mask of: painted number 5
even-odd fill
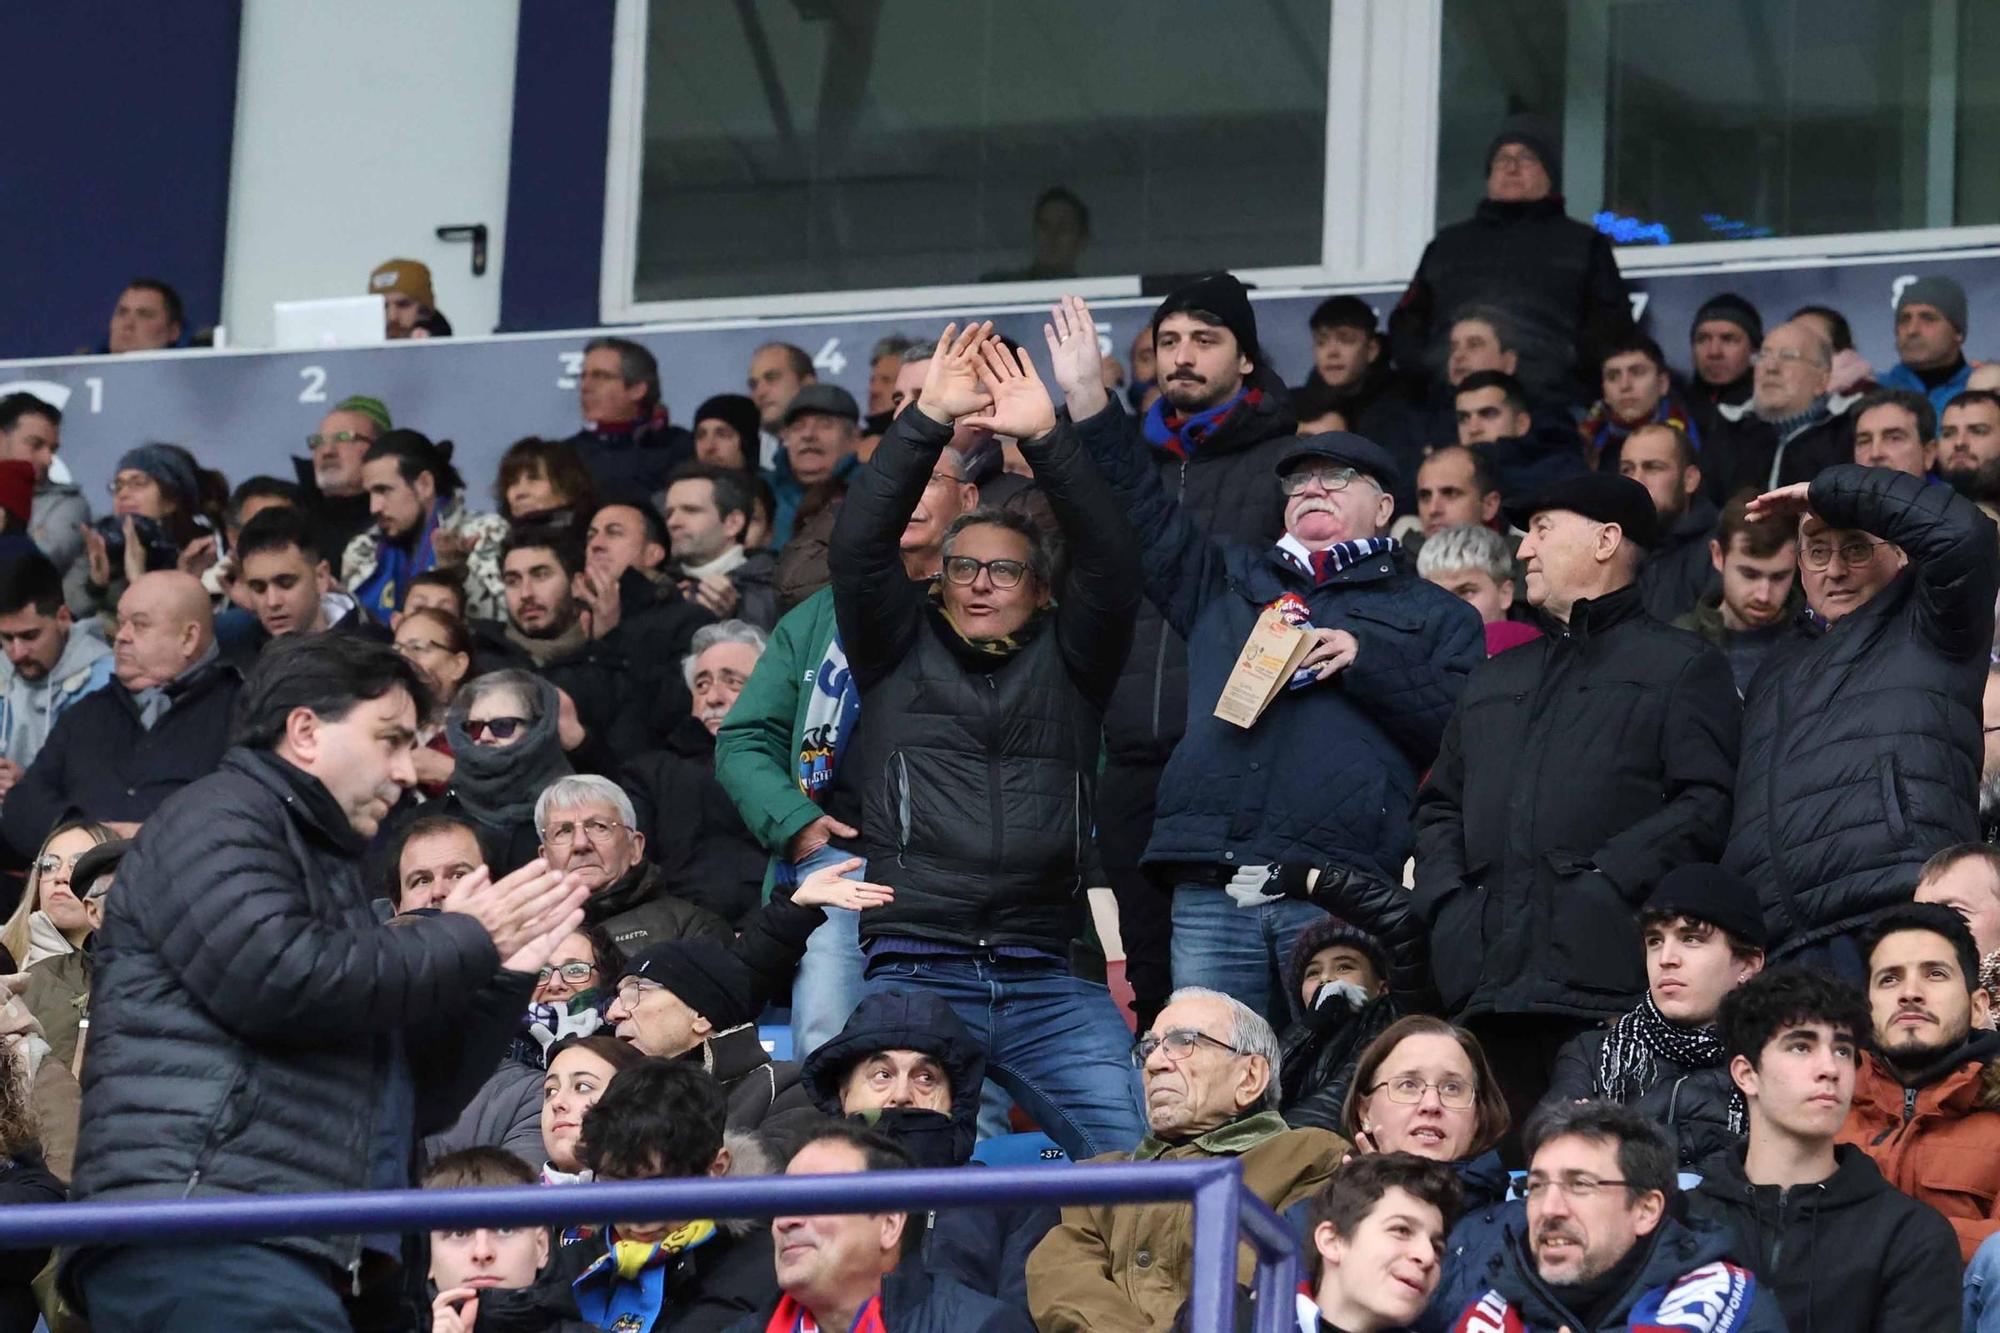
[[[300,369],[300,376],[305,382],[299,393],[298,403],[322,403],[326,401],[325,384],[327,377],[326,369],[319,366],[307,366]]]

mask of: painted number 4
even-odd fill
[[[847,363],[847,359],[840,349],[840,338],[830,336],[812,358],[812,363],[816,371],[831,376],[838,376],[843,373]]]

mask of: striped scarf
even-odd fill
[[[1608,1100],[1626,1104],[1644,1094],[1658,1081],[1656,1057],[1664,1058],[1687,1070],[1711,1068],[1721,1064],[1725,1054],[1719,1031],[1713,1024],[1693,1029],[1673,1024],[1658,1012],[1649,990],[1638,1007],[1621,1017],[1608,1033],[1601,1049],[1597,1082],[1599,1093]],[[1733,1092],[1729,1101],[1728,1126],[1732,1135],[1745,1132],[1746,1107],[1740,1092]]]
[[[789,1294],[783,1294],[766,1328],[766,1333],[821,1333],[820,1327],[812,1313]],[[850,1333],[887,1333],[881,1311],[881,1301],[879,1291],[863,1305],[858,1312]]]

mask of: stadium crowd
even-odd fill
[[[293,476],[220,477],[192,442],[118,441],[108,511],[52,476],[64,415],[22,392],[0,400],[0,829],[15,904],[3,927],[0,1203],[963,1167],[1010,1127],[1035,1127],[1076,1162],[1237,1158],[1247,1186],[1296,1226],[1309,1271],[1296,1315],[1303,1330],[2000,1330],[2000,857],[1999,368],[1972,364],[1963,290],[1928,276],[1901,291],[1893,368],[1864,365],[1840,310],[1765,311],[1718,291],[1667,347],[1638,329],[1607,238],[1563,213],[1559,137],[1525,117],[1495,135],[1476,214],[1439,231],[1386,325],[1357,297],[1331,296],[1311,314],[1312,365],[1271,364],[1244,284],[1220,271],[1174,289],[1120,363],[1074,296],[1024,348],[976,319],[879,343],[862,400],[774,342],[682,424],[669,418],[653,354],[613,335],[584,347],[575,435],[515,442],[493,477],[469,477],[382,397],[348,397],[306,439]],[[1165,1204],[656,1221],[5,1254],[0,1329],[99,1329],[1118,1331],[1187,1327],[1192,1255],[1188,1209]],[[180,298],[150,278],[118,297],[109,354],[180,341]],[[370,276],[403,336],[448,336],[421,265],[395,260]],[[1131,1004],[1115,998],[1087,890],[1111,889]],[[790,1059],[767,1050],[759,1017],[788,1010]]]

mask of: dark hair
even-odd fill
[[[1468,320],[1481,322],[1491,329],[1502,352],[1517,350],[1519,342],[1514,319],[1506,310],[1494,305],[1474,303],[1460,307],[1450,318],[1447,328]]]
[[[577,1157],[597,1176],[608,1174],[629,1179],[694,1177],[706,1174],[722,1147],[727,1108],[724,1092],[712,1075],[695,1063],[648,1057],[620,1071],[607,1084],[598,1102],[585,1113],[576,1147]]]
[[[708,480],[713,486],[715,505],[719,517],[725,518],[732,512],[741,513],[747,526],[753,516],[752,510],[755,500],[749,477],[740,469],[723,468],[696,462],[681,465],[668,475],[663,492],[677,482],[692,480]]]
[[[308,568],[325,558],[313,526],[299,508],[275,505],[259,512],[240,529],[234,553],[239,564],[255,554],[297,547]]]
[[[1472,472],[1472,482],[1476,493],[1482,497],[1500,490],[1498,474],[1486,455],[1480,450],[1469,446],[1453,443],[1434,446],[1427,450],[1418,467],[1451,454],[1461,455],[1470,461]]]
[[[1463,1205],[1463,1186],[1451,1165],[1405,1152],[1381,1154],[1355,1155],[1309,1199],[1305,1228],[1312,1281],[1319,1281],[1321,1262],[1311,1238],[1322,1223],[1331,1224],[1337,1236],[1350,1239],[1389,1190],[1398,1188],[1439,1210],[1444,1230],[1449,1232],[1457,1220]]]
[[[11,432],[25,415],[41,415],[58,426],[62,419],[61,410],[35,395],[22,390],[0,396],[0,432]]]
[[[1697,465],[1699,456],[1691,440],[1681,425],[1673,420],[1644,421],[1627,433],[1627,440],[1643,431],[1663,431],[1669,433],[1673,441],[1674,465],[1678,470]]]
[[[457,815],[432,813],[420,815],[397,828],[378,855],[371,858],[372,878],[377,886],[377,895],[386,899],[400,911],[402,889],[400,859],[410,843],[419,839],[462,830],[472,836],[484,860],[484,851],[477,827],[468,820]]]
[[[1043,190],[1036,198],[1032,213],[1037,216],[1044,206],[1050,203],[1063,203],[1071,207],[1078,216],[1083,232],[1088,237],[1091,233],[1091,217],[1089,208],[1072,190],[1060,185],[1053,185]]]
[[[1975,389],[1965,389],[1955,395],[1943,405],[1945,412],[1957,407],[1983,403],[1989,405],[2000,411],[2000,394],[1991,390]],[[5,429],[4,422],[0,422],[0,429]]]
[[[31,549],[0,564],[0,615],[15,615],[32,606],[39,615],[55,616],[64,603],[62,574],[40,550]]]
[[[450,652],[464,654],[470,657],[475,651],[475,645],[469,628],[460,617],[439,609],[419,607],[404,612],[404,623],[411,619],[420,617],[439,628],[444,640],[443,646]]]
[[[161,296],[168,320],[177,325],[185,326],[184,302],[176,289],[165,281],[157,278],[141,276],[129,280],[121,291],[133,289],[151,291]]]
[[[1740,941],[1728,931],[1708,920],[1676,909],[1656,908],[1644,908],[1639,912],[1638,921],[1642,935],[1646,930],[1670,925],[1676,921],[1687,921],[1707,928],[1722,936],[1727,943],[1733,957],[1743,962],[1762,956],[1766,952],[1761,946]]]
[[[1326,298],[1315,307],[1308,319],[1309,330],[1316,332],[1323,329],[1350,328],[1361,330],[1372,336],[1378,335],[1378,321],[1373,309],[1365,300],[1351,295],[1334,295]]]
[[[796,345],[780,341],[763,343],[753,350],[753,355],[771,349],[778,349],[784,351],[789,366],[793,373],[801,379],[816,378],[816,372],[810,355]],[[746,449],[751,444],[746,441]]]
[[[1862,416],[1868,412],[1884,406],[1896,406],[1908,411],[1916,421],[1920,442],[1934,441],[1938,432],[1936,411],[1927,395],[1900,388],[1878,388],[1865,395],[1849,409],[1851,419],[1857,426]]]
[[[1660,374],[1667,374],[1667,366],[1663,351],[1654,339],[1642,333],[1634,331],[1627,335],[1616,339],[1603,349],[1598,361],[1600,369],[1612,358],[1636,353],[1645,355]]]
[[[1825,1023],[1838,1032],[1847,1032],[1859,1046],[1870,1039],[1872,1020],[1867,1001],[1861,989],[1828,973],[1795,965],[1782,965],[1765,970],[1723,996],[1716,1024],[1726,1062],[1741,1054],[1754,1069],[1759,1066],[1764,1049],[1782,1030],[1809,1023]]]
[[[408,587],[430,586],[443,588],[451,592],[457,600],[459,611],[458,618],[462,620],[467,607],[467,598],[464,573],[461,568],[452,566],[438,566],[412,576]]]
[[[1792,525],[1767,521],[1754,521],[1749,518],[1748,507],[1758,496],[1760,488],[1753,486],[1740,490],[1730,497],[1721,512],[1715,539],[1726,557],[1731,550],[1734,539],[1739,535],[1744,538],[1745,553],[1754,559],[1768,559],[1796,542],[1796,531]]]
[[[451,461],[453,446],[451,440],[434,442],[420,432],[400,428],[385,432],[366,452],[363,462],[390,459],[396,461],[398,474],[404,482],[413,484],[419,475],[426,472],[431,474],[439,500],[459,494],[465,489],[463,479]]]
[[[242,527],[242,510],[250,500],[269,499],[294,508],[303,508],[305,504],[304,494],[297,484],[273,476],[259,475],[248,478],[233,489],[224,508],[224,522],[226,531]]]
[[[777,504],[774,489],[766,478],[753,472],[749,474],[752,491],[752,507],[751,520],[755,522],[755,510],[758,505],[762,505],[767,525],[774,523]]]
[[[1797,320],[1803,316],[1816,316],[1826,321],[1829,327],[1831,345],[1834,352],[1850,350],[1855,346],[1849,321],[1840,311],[1823,304],[1806,304],[1794,311],[1788,318],[1787,322]]]
[[[1478,1039],[1467,1030],[1431,1015],[1415,1014],[1398,1019],[1373,1039],[1358,1057],[1341,1112],[1341,1133],[1352,1140],[1361,1127],[1361,1102],[1372,1093],[1379,1070],[1402,1040],[1417,1036],[1447,1036],[1456,1042],[1465,1054],[1478,1084],[1475,1100],[1475,1135],[1468,1156],[1475,1156],[1491,1148],[1505,1136],[1513,1121],[1503,1091]]]
[[[587,1035],[564,1037],[551,1044],[546,1051],[542,1067],[546,1069],[558,1055],[572,1049],[579,1049],[594,1055],[612,1067],[613,1076],[650,1059],[631,1045],[601,1031]],[[609,945],[612,956],[618,960],[613,969],[614,973],[622,967],[622,955],[615,945]],[[600,932],[595,926],[582,931],[595,942]],[[606,967],[601,948],[598,953],[598,964],[601,971]]]
[[[618,354],[621,364],[621,378],[627,387],[637,383],[645,383],[646,393],[641,403],[641,414],[650,414],[662,399],[661,381],[657,361],[653,354],[641,344],[625,338],[606,336],[590,339],[585,346],[585,355],[601,350],[612,350]]]
[[[1675,1155],[1661,1128],[1638,1112],[1623,1105],[1600,1100],[1560,1101],[1547,1102],[1530,1115],[1523,1133],[1523,1148],[1530,1165],[1542,1146],[1558,1138],[1575,1137],[1594,1143],[1616,1142],[1618,1169],[1624,1180],[1628,1202],[1635,1204],[1647,1193],[1657,1191],[1672,1201],[1678,1184]]]
[[[584,553],[578,535],[572,530],[545,524],[518,526],[511,529],[501,548],[499,561],[503,571],[507,557],[516,551],[526,549],[547,549],[554,553],[567,575],[573,576],[584,568]]]
[[[537,437],[527,437],[517,441],[506,450],[499,462],[493,496],[501,514],[512,522],[523,518],[511,511],[506,496],[508,489],[527,472],[539,472],[565,501],[568,508],[583,514],[594,510],[594,480],[574,447],[565,441],[553,441]]]
[[[588,518],[592,524],[607,508],[621,507],[633,510],[640,516],[646,540],[658,544],[663,551],[671,551],[671,540],[659,507],[650,500],[639,496],[610,496],[600,500]],[[587,538],[587,528],[583,535]]]
[[[966,529],[977,526],[992,526],[1020,535],[1028,545],[1028,566],[1043,589],[1053,589],[1053,559],[1041,526],[1024,514],[1010,509],[982,505],[954,519],[944,533],[940,550],[947,558],[956,539]]]
[[[272,750],[284,734],[287,720],[294,709],[308,708],[323,720],[338,722],[362,701],[378,699],[400,687],[412,697],[419,718],[430,713],[433,695],[422,673],[391,646],[354,634],[284,635],[265,646],[236,698],[229,744]]]
[[[1528,395],[1520,380],[1507,372],[1495,370],[1483,370],[1469,373],[1452,389],[1454,400],[1467,393],[1492,388],[1500,389],[1510,410],[1521,414],[1529,411]]]
[[[2000,881],[2000,848],[1986,842],[1966,842],[1951,845],[1933,854],[1922,866],[1918,878],[1919,886],[1967,860],[1982,860]],[[0,600],[0,613],[8,610],[7,604]]]
[[[908,1169],[915,1166],[915,1160],[895,1139],[857,1120],[849,1119],[830,1119],[804,1136],[786,1159],[786,1165],[809,1145],[824,1142],[837,1142],[854,1148],[862,1160],[863,1171]],[[903,1211],[905,1222],[900,1240],[900,1256],[906,1259],[918,1254],[926,1235],[921,1215]]]
[[[1943,905],[1910,902],[1880,911],[1863,926],[1858,942],[1867,973],[1872,976],[1874,952],[1888,935],[1905,932],[1928,932],[1939,936],[1951,945],[1968,994],[1979,987],[1979,951],[1969,928],[1957,911]]]
[[[484,1186],[535,1185],[537,1177],[524,1161],[510,1152],[495,1146],[477,1145],[447,1153],[432,1163],[422,1177],[422,1189],[439,1189]]]

